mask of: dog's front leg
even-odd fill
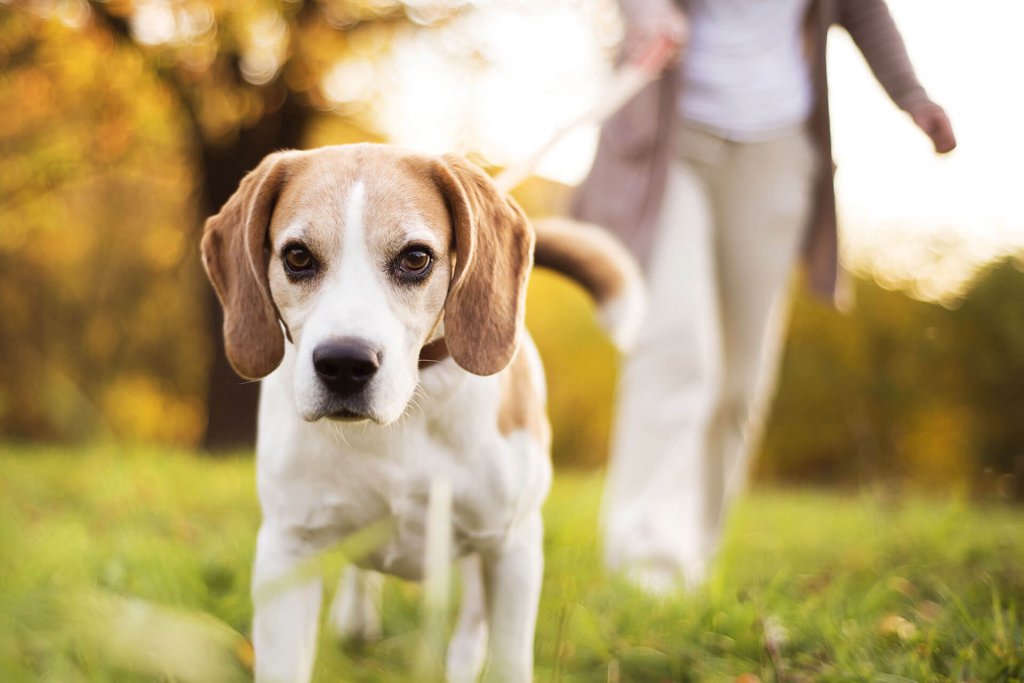
[[[446,673],[448,683],[476,683],[485,663],[487,643],[487,608],[481,559],[479,555],[473,553],[460,561],[462,584],[462,595],[457,624],[448,646],[446,661]]]
[[[525,683],[532,681],[534,637],[543,570],[543,531],[540,513],[538,511],[522,524],[508,542],[500,548],[482,555],[490,637],[488,644],[487,665],[484,678],[488,683]]]
[[[271,528],[264,524],[258,535],[252,585],[254,602],[253,641],[255,653],[255,679],[257,683],[306,683],[310,680],[315,658],[322,593],[322,581],[319,576],[311,577],[304,575],[302,564],[313,552],[287,532]]]

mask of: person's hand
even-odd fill
[[[673,5],[667,4],[664,8],[644,13],[634,18],[627,26],[625,46],[627,56],[630,62],[638,62],[662,41],[668,45],[674,60],[688,39],[689,31],[689,22],[684,13]]]
[[[914,106],[908,111],[914,122],[932,141],[936,152],[941,154],[951,152],[957,144],[950,120],[941,106],[929,101],[925,101]]]

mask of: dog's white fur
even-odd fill
[[[442,337],[458,275],[454,227],[446,222],[454,198],[442,196],[461,189],[430,190],[429,178],[391,205],[393,188],[439,164],[453,170],[458,182],[478,185],[485,202],[507,202],[464,162],[417,160],[418,165],[400,166],[415,156],[373,145],[284,154],[247,180],[232,214],[230,204],[208,223],[204,259],[225,308],[229,355],[238,366],[276,368],[263,378],[256,463],[262,514],[252,583],[255,603],[253,634],[257,681],[308,682],[314,663],[322,589],[320,578],[298,572],[301,564],[346,536],[382,520],[392,520],[393,535],[345,573],[329,618],[339,635],[373,637],[379,630],[379,581],[369,569],[415,580],[422,579],[430,485],[443,477],[452,489],[451,537],[454,558],[464,558],[462,607],[446,662],[449,681],[475,681],[485,666],[487,680],[531,681],[533,637],[542,576],[542,520],[539,514],[551,477],[543,369],[533,341],[524,332],[509,365],[493,375],[471,374],[454,354],[420,368],[420,354],[424,344]],[[539,232],[538,259],[544,253],[571,258],[549,265],[587,281],[603,278],[604,287],[596,298],[617,302],[626,319],[635,317],[637,280],[627,257],[599,239],[590,248],[580,236],[588,233]],[[311,357],[318,345],[338,338],[356,338],[380,351],[381,367],[367,385],[357,410],[365,420],[332,420],[339,402],[319,381]],[[272,304],[273,325],[281,324],[290,341],[281,349],[243,335],[263,324],[259,298],[244,304],[237,301],[252,274],[245,269],[260,254],[251,241],[266,238],[266,263],[252,263],[258,286],[262,268],[266,274],[264,304]],[[387,274],[382,256],[404,244],[426,245],[436,256],[431,277],[425,284],[408,288]],[[313,283],[289,281],[278,256],[292,243],[310,244],[323,268]],[[270,209],[262,206],[271,183],[276,183]],[[238,349],[258,345],[255,357]]]

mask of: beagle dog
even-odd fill
[[[526,283],[534,260],[578,280],[600,305],[613,337],[626,338],[641,317],[642,289],[637,268],[617,242],[596,229],[549,221],[533,226],[515,202],[502,194],[483,171],[458,156],[430,157],[384,145],[360,144],[273,153],[248,175],[221,211],[206,222],[202,245],[203,262],[224,310],[224,339],[228,360],[243,379],[262,379],[257,448],[257,481],[262,514],[253,573],[255,670],[258,682],[306,682],[313,670],[322,594],[321,580],[301,571],[303,563],[341,539],[382,520],[390,520],[392,534],[343,576],[329,620],[341,636],[372,637],[378,630],[376,571],[414,580],[423,578],[427,509],[432,481],[441,476],[449,485],[452,560],[461,558],[463,601],[446,660],[449,680],[520,681],[531,681],[534,630],[542,576],[542,505],[551,477],[543,369],[535,346],[523,329]]]

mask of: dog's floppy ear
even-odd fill
[[[456,261],[444,314],[445,337],[450,354],[459,366],[476,375],[491,375],[505,368],[516,352],[524,322],[526,285],[533,258],[534,232],[523,211],[510,199],[505,197],[483,171],[463,158],[446,154],[438,168],[437,181],[447,202],[453,225]]]
[[[284,341],[276,310],[271,299],[267,274],[269,253],[268,230],[274,206],[287,172],[288,160],[294,153],[282,152],[269,155],[243,179],[235,193],[216,215],[207,220],[201,245],[203,263],[224,310],[224,341],[227,358],[237,373],[246,379],[259,379],[273,371],[281,361],[284,351]]]

